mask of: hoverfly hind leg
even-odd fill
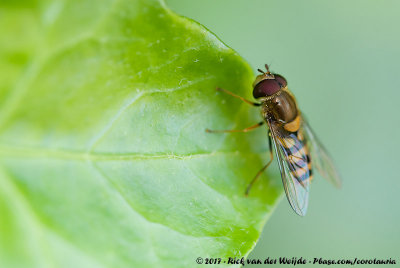
[[[267,164],[258,171],[258,172],[252,180],[248,185],[245,192],[245,196],[247,197],[249,193],[249,192],[253,185],[258,179],[261,175],[269,166],[272,162],[273,160],[272,143],[270,133],[271,135],[270,131],[268,131],[269,149],[270,155],[270,159]]]

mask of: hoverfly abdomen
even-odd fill
[[[307,181],[311,180],[311,163],[310,159],[309,154],[305,145],[297,133],[292,133],[285,135],[281,144],[284,149],[284,153],[286,160],[289,164],[289,168],[292,175],[294,177],[302,184]]]

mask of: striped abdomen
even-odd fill
[[[300,138],[297,132],[289,133],[291,132],[286,132],[286,135],[282,135],[280,140],[286,160],[288,164],[289,169],[294,178],[296,178],[303,186],[305,182],[310,182],[312,178],[311,160],[307,149],[304,143]]]

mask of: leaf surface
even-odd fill
[[[282,192],[280,181],[263,175],[247,199],[244,195],[245,187],[267,158],[266,130],[258,130],[250,134],[206,134],[205,128],[224,129],[245,127],[259,121],[259,112],[235,99],[214,91],[218,85],[250,99],[253,76],[251,68],[232,50],[199,24],[176,15],[158,1],[5,1],[0,3],[0,72],[0,237],[0,267],[195,267],[196,257],[245,257],[254,246],[260,234],[262,227]]]

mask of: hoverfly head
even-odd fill
[[[271,96],[279,91],[283,88],[287,86],[287,82],[285,78],[282,76],[278,74],[274,74],[269,71],[269,67],[267,64],[265,65],[267,72],[263,72],[263,71],[259,69],[257,70],[263,74],[258,75],[255,80],[253,84],[253,95],[255,99],[259,98]]]

